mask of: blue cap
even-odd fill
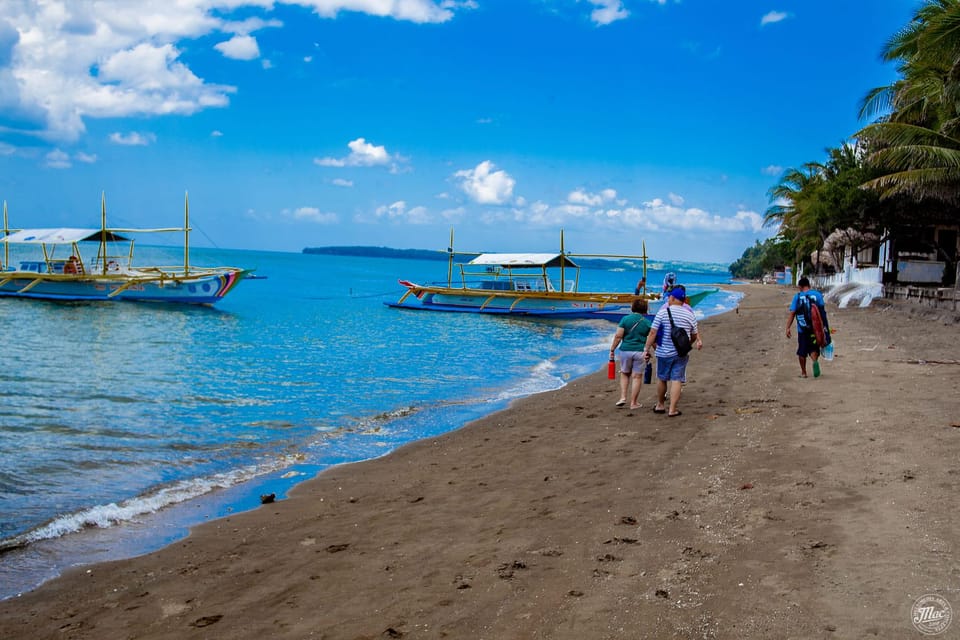
[[[686,295],[684,289],[679,287],[675,287],[670,291],[669,295],[674,298],[681,302],[685,300]]]

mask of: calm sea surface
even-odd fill
[[[193,264],[253,267],[266,279],[245,280],[215,308],[124,303],[58,303],[0,298],[5,334],[0,382],[0,546],[18,546],[0,555],[0,599],[28,590],[71,565],[146,553],[183,536],[190,525],[258,505],[260,493],[276,493],[279,500],[292,485],[331,465],[381,456],[407,442],[443,433],[506,405],[511,399],[555,388],[602,367],[615,325],[605,321],[551,321],[396,310],[381,304],[400,297],[399,277],[424,283],[445,278],[445,262],[200,249],[190,253]],[[580,289],[632,290],[637,273],[582,270]],[[720,291],[697,306],[701,316],[732,309],[737,295]],[[681,283],[726,282],[728,273],[680,272]],[[647,281],[659,284],[664,272],[650,270]]]

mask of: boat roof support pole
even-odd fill
[[[5,200],[3,206],[3,214],[4,236],[9,236],[7,203]],[[0,267],[6,269],[9,265],[9,245],[4,242],[4,256],[3,263]]]
[[[101,273],[105,275],[107,270],[106,263],[107,262],[106,255],[107,246],[106,237],[106,224],[105,201],[105,192],[102,192],[101,197],[101,228],[99,252],[101,257]]]
[[[447,284],[448,288],[452,288],[452,274],[454,259],[454,230],[451,226],[450,235],[450,241],[448,247],[448,282]]]
[[[561,229],[560,238],[560,292],[563,293],[565,285],[565,270],[564,266],[565,262],[564,237],[563,229]]]
[[[186,277],[189,273],[189,209],[188,193],[185,191],[185,207],[184,230],[184,274]]]

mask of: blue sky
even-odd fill
[[[552,251],[564,228],[566,249],[575,253],[639,253],[641,239],[656,259],[731,262],[749,245],[774,233],[761,225],[769,190],[785,168],[825,159],[824,148],[839,146],[864,124],[856,115],[867,90],[893,82],[896,71],[878,58],[883,43],[910,19],[918,4],[902,0],[464,0],[31,0],[0,2],[0,199],[7,201],[11,227],[98,225],[101,192],[106,192],[108,221],[116,226],[169,226],[181,223],[184,193],[189,191],[195,245],[297,252],[306,246],[361,245],[443,249],[453,227],[458,250]]]

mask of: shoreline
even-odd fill
[[[791,288],[747,284],[741,309],[702,321],[705,351],[693,354],[679,421],[613,407],[617,391],[601,372],[571,381],[565,388],[515,400],[509,407],[447,434],[409,444],[379,459],[337,467],[296,486],[286,500],[195,527],[189,537],[150,555],[73,570],[24,596],[0,602],[0,636],[43,638],[177,638],[199,633],[205,638],[304,637],[656,638],[661,637],[760,638],[906,637],[914,633],[909,612],[916,598],[933,592],[960,607],[960,575],[952,560],[960,543],[960,517],[948,508],[960,483],[960,437],[955,400],[960,358],[954,325],[919,320],[894,309],[830,309],[838,353],[819,379],[798,380],[794,340],[785,340],[783,329]],[[645,387],[640,398],[650,408],[653,392]]]
[[[46,538],[0,552],[0,562],[7,554],[7,561],[15,560],[15,566],[0,574],[4,580],[0,600],[19,597],[34,590],[72,567],[82,567],[134,557],[155,552],[186,538],[193,527],[258,508],[261,494],[275,493],[282,500],[290,490],[335,466],[365,462],[376,459],[410,443],[406,442],[378,455],[341,462],[329,463],[317,460],[295,464],[198,496],[168,505],[157,511],[147,512],[109,527],[92,527],[53,538]],[[469,403],[447,400],[421,408],[413,414],[433,415],[454,404],[462,408],[453,415],[444,415],[443,420],[453,425],[448,432],[457,430],[472,422],[509,407],[519,389],[526,387],[526,379],[520,379],[497,398]],[[412,414],[389,419],[383,426],[389,429],[391,424],[426,419]],[[730,283],[707,283],[696,286],[711,286],[722,290]],[[590,361],[602,355],[599,350],[588,357]],[[532,393],[548,393],[556,389],[540,389]],[[293,478],[285,477],[292,472],[301,474]],[[727,289],[726,293],[735,293],[735,286]],[[77,514],[70,514],[62,519],[74,518]],[[582,370],[582,363],[572,366]],[[719,311],[711,315],[719,315],[728,311]],[[578,374],[576,379],[590,374]],[[518,397],[527,397],[528,391]]]

